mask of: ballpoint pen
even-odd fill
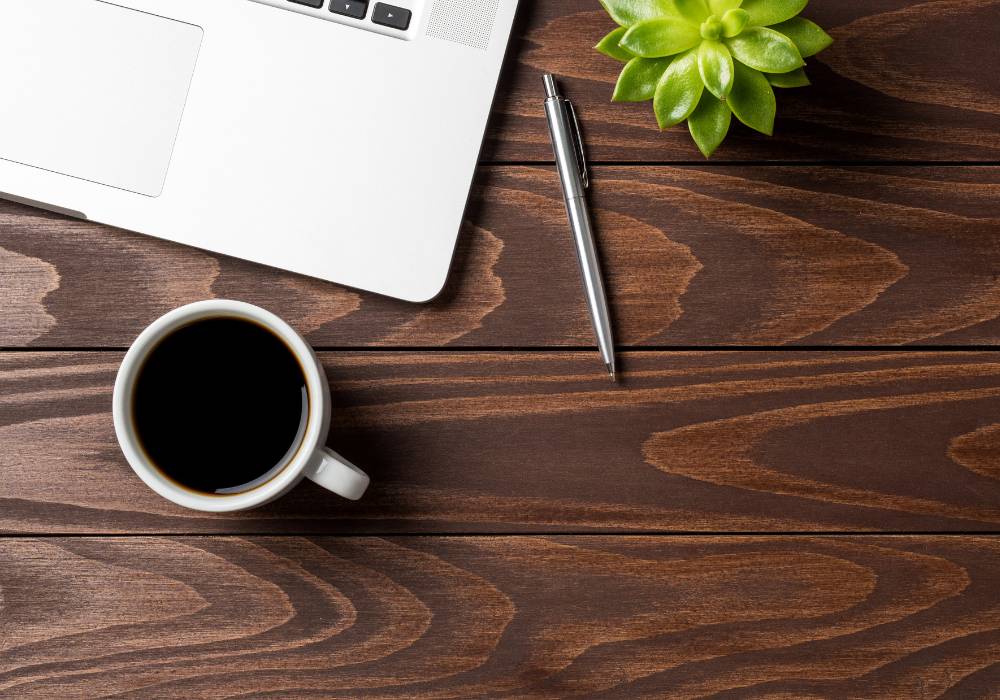
[[[589,186],[589,176],[578,123],[572,103],[560,95],[553,74],[544,74],[543,79],[546,95],[545,108],[556,164],[562,187],[567,213],[577,252],[589,308],[600,351],[612,381],[616,380],[614,349],[610,316],[591,222],[585,198],[585,191]]]

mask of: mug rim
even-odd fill
[[[205,300],[179,307],[161,316],[142,331],[125,354],[117,374],[113,394],[113,419],[118,443],[131,468],[145,484],[163,497],[183,507],[208,512],[225,512],[241,510],[261,505],[281,495],[302,479],[318,448],[325,443],[329,427],[329,391],[326,378],[311,347],[290,325],[272,312],[249,303],[231,300]],[[131,403],[138,371],[151,351],[168,335],[191,323],[214,317],[238,318],[257,323],[278,336],[290,348],[305,375],[309,405],[309,417],[306,428],[293,456],[280,471],[263,483],[245,491],[232,494],[212,494],[197,492],[173,481],[154,465],[142,448],[131,417]]]

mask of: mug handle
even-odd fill
[[[349,500],[357,500],[361,498],[370,483],[370,479],[367,474],[347,460],[329,448],[324,447],[317,450],[318,459],[313,467],[306,471],[307,478],[321,486]]]

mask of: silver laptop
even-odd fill
[[[447,275],[518,0],[114,0],[1,0],[0,5],[0,195],[115,226],[407,300],[424,302],[439,293]]]

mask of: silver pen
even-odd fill
[[[543,79],[546,94],[545,107],[558,173],[560,177],[567,213],[577,252],[589,308],[600,351],[612,381],[616,379],[614,349],[610,315],[599,263],[592,225],[585,198],[585,191],[589,186],[588,171],[576,114],[571,102],[560,95],[553,74],[544,74]]]

